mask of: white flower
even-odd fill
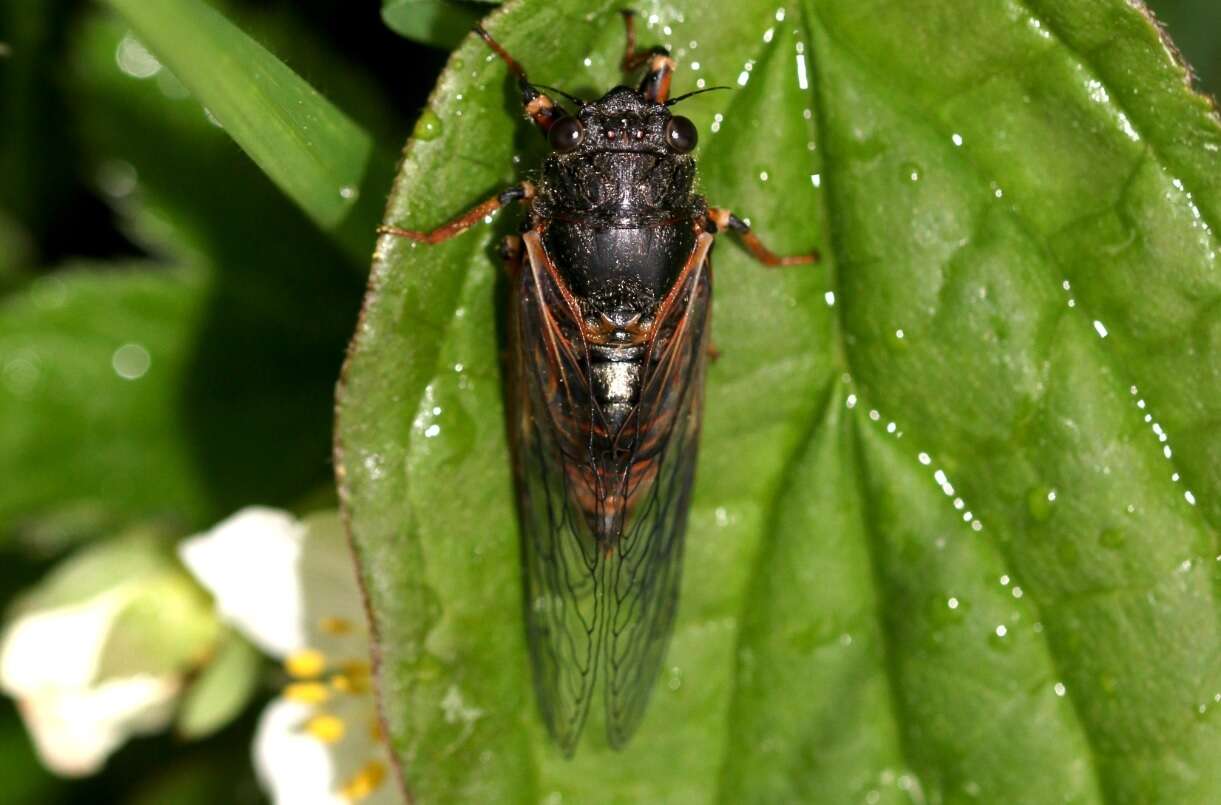
[[[290,805],[399,802],[370,687],[369,645],[359,587],[337,512],[318,513],[300,521],[279,510],[254,507],[241,510],[206,534],[189,539],[180,546],[180,557],[201,583],[214,594],[219,615],[270,654],[282,660],[292,680],[262,714],[253,749],[256,771],[275,802]]]
[[[163,730],[172,719],[185,672],[193,656],[205,652],[215,636],[215,625],[193,586],[152,541],[139,539],[113,541],[77,554],[57,567],[22,603],[0,642],[0,687],[16,701],[43,765],[64,776],[82,776],[96,772],[114,750],[132,735]],[[169,627],[183,639],[171,641],[132,642],[133,633],[146,628],[156,633]],[[169,603],[167,618],[148,617],[150,601]]]

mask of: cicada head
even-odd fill
[[[696,170],[691,153],[697,142],[696,128],[689,119],[672,114],[666,104],[648,100],[641,92],[625,86],[616,86],[597,101],[583,104],[574,114],[559,118],[546,133],[553,150],[543,166],[543,203],[560,211],[579,212],[601,211],[611,215],[617,210],[634,217],[652,210],[663,212],[689,208]]]

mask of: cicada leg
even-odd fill
[[[769,250],[751,230],[748,224],[726,208],[708,208],[707,222],[713,226],[707,228],[714,233],[720,230],[728,229],[738,233],[744,245],[757,261],[767,267],[777,267],[815,263],[821,258],[816,249],[809,254],[789,256],[780,256]]]
[[[564,109],[556,104],[529,81],[523,68],[481,25],[477,25],[474,30],[507,66],[512,74],[516,76],[521,93],[523,107],[526,113],[545,134],[554,122],[567,114]]]
[[[648,100],[658,103],[665,103],[669,96],[671,78],[675,69],[675,62],[666,49],[661,47],[655,47],[645,51],[637,52],[634,25],[635,12],[625,9],[622,13],[624,19],[626,32],[625,52],[621,62],[621,69],[628,73],[648,61],[648,69],[640,84],[638,89]]]
[[[463,232],[487,216],[492,214],[510,203],[528,201],[534,197],[535,188],[533,184],[527,181],[513,186],[483,202],[462,215],[432,230],[425,231],[411,230],[390,225],[380,226],[377,231],[381,234],[387,234],[412,240],[432,244],[440,243]]]

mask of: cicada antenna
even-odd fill
[[[558,88],[552,86],[537,84],[536,87],[555,93],[561,96],[580,107],[587,105],[588,101],[568,93]]]
[[[714,86],[693,91],[671,99],[665,102],[665,106],[669,107],[691,97],[708,92],[720,90],[732,90],[734,87],[726,86]]]

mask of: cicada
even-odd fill
[[[521,181],[432,232],[383,226],[382,233],[428,243],[444,242],[508,204],[522,203],[527,209],[520,235],[506,238],[501,251],[510,274],[514,455],[526,590],[525,617],[539,707],[549,732],[565,755],[573,753],[600,679],[608,741],[615,749],[624,746],[641,722],[664,658],[675,621],[686,527],[696,465],[709,343],[713,236],[732,229],[758,262],[771,266],[811,263],[818,255],[779,257],[764,246],[743,220],[726,208],[710,207],[695,191],[697,126],[670,109],[689,95],[669,97],[675,62],[665,49],[636,50],[632,14],[627,11],[623,71],[645,70],[637,89],[618,85],[593,102],[531,83],[521,65],[480,26],[475,29],[515,77],[526,117],[546,136],[551,148],[535,181]],[[544,88],[569,101],[571,111],[543,92]]]

